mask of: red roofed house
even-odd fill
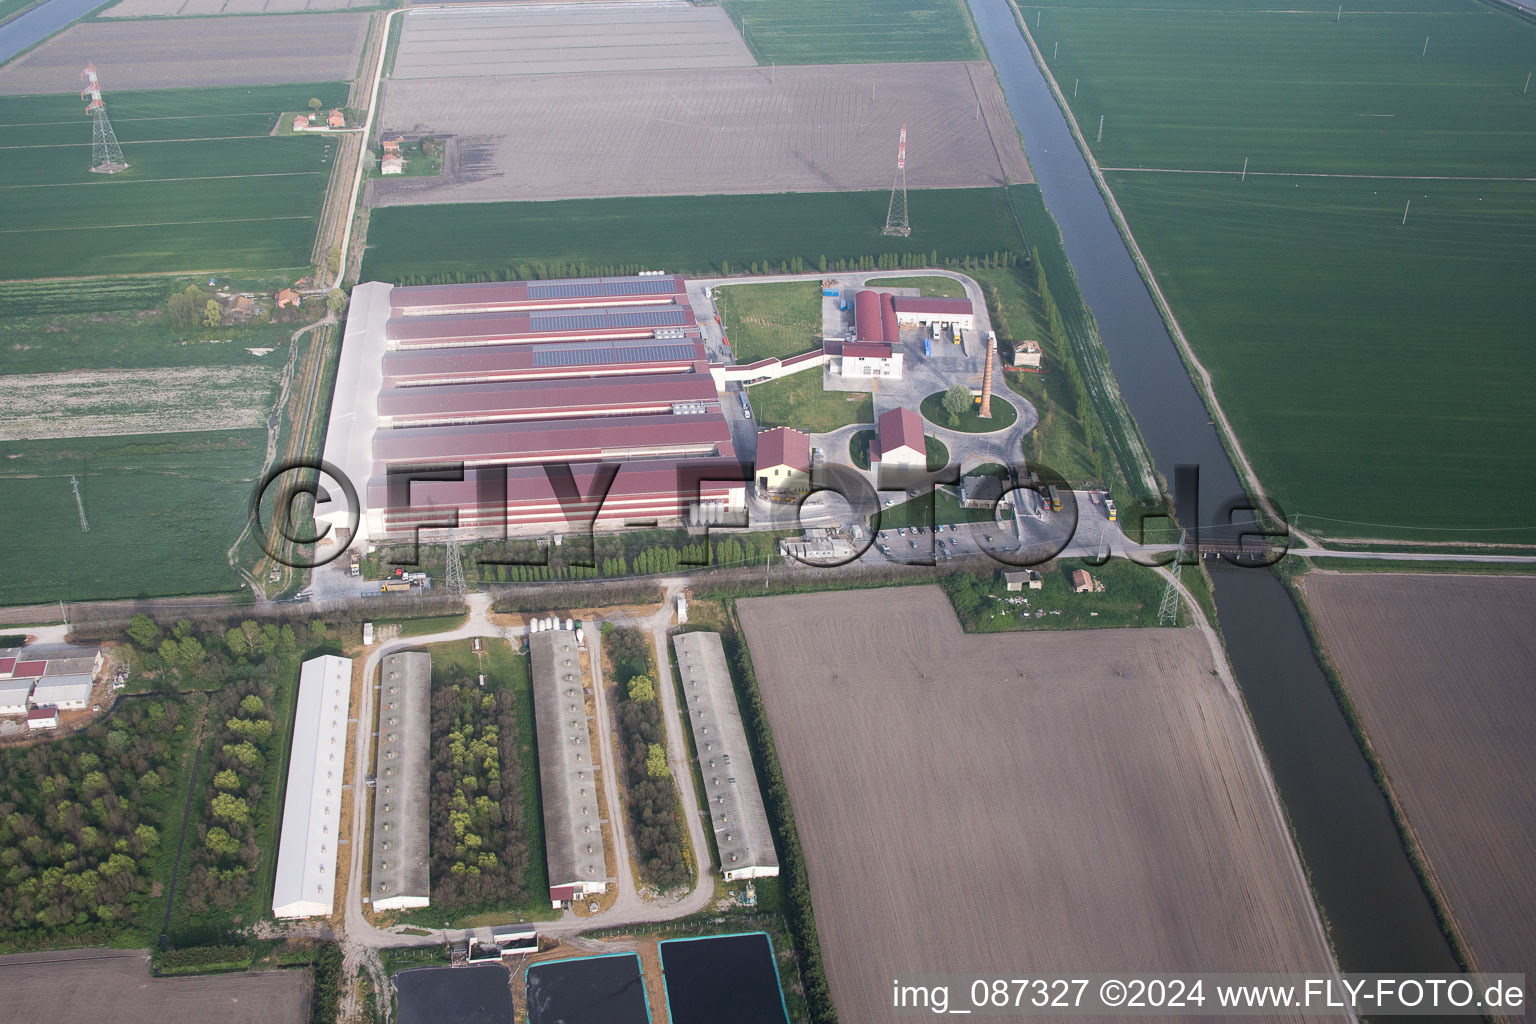
[[[306,131],[309,127],[309,121],[303,114],[295,115],[292,124],[292,129],[296,132]]]
[[[343,128],[346,126],[345,114],[339,109],[332,109],[329,113],[327,120],[327,127],[332,129]]]
[[[29,729],[54,729],[58,727],[58,709],[54,707],[34,708],[27,712],[27,725]]]
[[[575,885],[550,886],[549,893],[553,909],[561,909],[566,905],[574,901],[576,897]]]
[[[878,436],[876,444],[871,444],[871,461],[878,461],[883,469],[914,469],[926,472],[926,446],[920,416],[908,408],[897,408],[882,414],[878,420]]]
[[[403,173],[404,161],[397,153],[392,155],[387,152],[381,159],[381,173],[384,175],[398,175]]]
[[[1095,588],[1095,582],[1090,573],[1082,569],[1076,569],[1071,574],[1073,593],[1092,593]]]
[[[300,295],[291,289],[285,288],[276,293],[276,303],[278,308],[283,308],[289,306],[297,307],[300,303]]]
[[[758,432],[755,471],[759,493],[765,496],[797,495],[809,492],[811,463],[810,440],[808,435],[787,427],[779,427]]]
[[[401,137],[383,139],[381,143],[383,156],[400,156]]]

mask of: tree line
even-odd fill
[[[523,904],[531,898],[525,875],[531,855],[524,831],[522,765],[516,695],[508,688],[481,689],[460,666],[435,662],[431,711],[430,814],[430,869],[433,907],[453,912]]]
[[[653,680],[646,633],[634,628],[613,628],[604,624],[604,639],[620,694],[615,711],[626,774],[626,802],[641,878],[662,888],[684,884],[692,878],[684,838],[679,797],[669,770],[663,714],[656,690],[657,685],[668,685],[670,680]]]

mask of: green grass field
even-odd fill
[[[872,399],[868,393],[823,391],[823,374],[813,367],[775,380],[752,386],[747,391],[758,430],[781,426],[789,426],[808,433],[825,433],[850,424],[872,423],[874,419]]]
[[[830,260],[901,253],[944,260],[1021,248],[1008,199],[1001,189],[914,190],[908,195],[913,233],[907,238],[883,236],[889,191],[660,197],[387,207],[372,211],[361,280],[392,281],[446,275],[487,273],[506,279],[526,279],[542,264],[555,276],[582,276],[594,264],[629,264],[681,273],[742,272],[757,260],[778,264],[799,256],[813,270],[822,256]],[[1023,206],[1036,186],[1013,186],[1015,204]]]
[[[1404,539],[1536,542],[1528,523],[1536,485],[1536,446],[1531,443],[1529,397],[1536,385],[1530,347],[1536,316],[1536,188],[1516,184],[1326,180],[1240,182],[1179,176],[1116,175],[1110,181],[1191,342],[1214,378],[1217,393],[1262,478],[1303,528],[1329,535]],[[1400,219],[1409,199],[1414,203],[1406,227]]]
[[[914,276],[873,279],[866,281],[866,288],[896,288],[900,287],[917,288],[923,297],[942,297],[963,298],[967,296],[964,287],[960,282],[949,278],[934,276]]]
[[[1109,184],[1264,484],[1305,529],[1327,537],[1536,544],[1528,519],[1536,460],[1526,408],[1536,372],[1527,354],[1536,305],[1528,286],[1536,267],[1536,96],[1521,94],[1536,51],[1536,21],[1476,0],[1423,0],[1369,5],[1374,11],[1263,12],[1226,0],[1169,8],[1113,1],[1090,8],[1042,10],[1039,29],[1029,8],[1024,17],[1089,138],[1105,115],[1104,139],[1089,144],[1103,167],[1238,171],[1249,157],[1249,176],[1108,170]]]
[[[737,362],[748,363],[770,357],[786,357],[809,351],[820,346],[822,321],[822,299],[820,287],[813,282],[733,285],[714,289],[713,296]]]
[[[1532,96],[1521,94],[1536,45],[1536,23],[1478,0],[1448,0],[1388,5],[1392,13],[1364,13],[1349,3],[1336,25],[1336,4],[1320,2],[1312,12],[1259,11],[1239,0],[1228,0],[1210,9],[1157,10],[1138,4],[1044,9],[1037,29],[1033,8],[1023,8],[1028,25],[1085,133],[1096,137],[1099,117],[1105,120],[1103,140],[1091,146],[1101,166],[1239,170],[1248,157],[1251,171],[1531,177],[1536,125]]]
[[[971,60],[984,59],[962,0],[724,0],[723,5],[761,64],[812,64]]]
[[[6,572],[0,575],[0,604],[233,591],[240,582],[225,560],[226,549],[244,524],[252,490],[264,456],[265,434],[260,430],[72,439],[4,443],[6,459],[0,471],[0,521],[12,525]],[[70,478],[77,477],[90,531],[82,533]]]
[[[335,145],[334,140],[267,137],[279,110],[317,96],[329,103],[343,100],[346,87],[338,84],[132,92],[110,96],[109,111],[129,168],[111,176],[90,173],[90,124],[74,96],[0,97],[0,279],[173,272],[297,270],[308,262]]]

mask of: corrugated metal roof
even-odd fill
[[[592,297],[606,295],[628,295],[671,294],[680,292],[677,278],[672,276],[648,276],[642,278],[602,279],[561,282],[530,282],[528,286],[529,297],[536,299],[572,297]]]
[[[691,312],[680,306],[576,313],[535,314],[530,317],[530,329],[535,332],[570,331],[617,327],[654,327],[687,326],[693,322]]]
[[[621,341],[605,344],[592,343],[582,344],[546,344],[534,346],[531,365],[540,367],[594,365],[628,362],[654,362],[691,360],[701,357],[703,343],[641,344],[626,344]]]
[[[893,451],[897,448],[905,446],[919,453],[925,453],[926,447],[922,429],[922,421],[918,414],[907,408],[898,408],[887,411],[878,418],[878,431],[880,451],[886,453]]]
[[[918,313],[969,314],[973,313],[973,306],[970,300],[965,298],[897,296],[893,298],[894,310],[899,313]]]
[[[532,420],[480,425],[431,426],[379,431],[374,438],[374,459],[385,462],[434,463],[479,462],[540,457],[585,457],[605,451],[645,450],[660,453],[705,450],[730,440],[730,426],[719,412],[696,415],[649,414],[562,420]]]
[[[439,416],[482,414],[491,417],[501,414],[530,414],[568,410],[609,408],[617,411],[638,406],[707,402],[718,400],[713,379],[706,374],[678,373],[635,376],[623,375],[543,381],[525,381],[432,385],[381,390],[378,401],[378,414],[402,419]]]
[[[580,307],[558,312],[470,312],[428,317],[397,317],[390,320],[386,329],[389,342],[406,347],[452,346],[478,343],[491,344],[517,343],[521,339],[536,340],[539,335],[586,334],[594,337],[636,335],[664,328],[688,329],[696,324],[692,310],[685,306],[668,304],[650,307],[597,309]]]
[[[638,367],[651,363],[681,367],[707,358],[701,340],[660,343],[647,339],[617,339],[585,342],[550,342],[528,345],[491,345],[468,349],[437,349],[399,350],[386,353],[383,359],[383,374],[386,385],[399,386],[441,378],[514,376],[531,370],[626,365]]]
[[[751,479],[751,470],[728,458],[648,459],[619,462],[589,462],[569,465],[570,481],[582,496],[593,496],[600,472],[618,468],[605,497],[610,499],[637,498],[676,494],[696,497],[699,485],[717,481],[746,482]],[[413,507],[442,509],[483,503],[498,504],[505,498],[507,504],[550,502],[559,498],[551,477],[542,465],[467,468],[463,480],[413,482],[410,496]],[[368,483],[368,506],[375,508],[389,508],[389,478],[375,475]]]
[[[758,432],[755,464],[759,469],[786,466],[808,472],[810,468],[810,439],[808,435],[787,427],[778,427]]]

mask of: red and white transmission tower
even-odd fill
[[[85,109],[93,118],[93,150],[91,172],[111,174],[127,168],[120,146],[106,113],[99,86],[96,69],[89,63],[79,76],[88,83],[80,94],[82,100],[90,99]]]
[[[887,219],[883,234],[905,237],[911,235],[909,226],[905,166],[907,130],[904,124],[900,132],[896,173],[892,189]]]

